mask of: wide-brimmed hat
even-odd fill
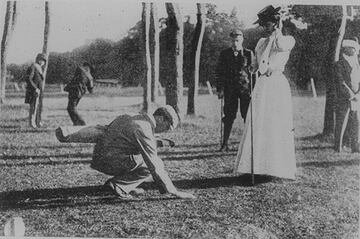
[[[179,115],[171,105],[166,105],[162,107],[159,107],[154,113],[154,115],[158,115],[163,116],[169,123],[170,121],[170,127],[171,129],[175,129],[177,126],[180,120],[180,119]]]
[[[261,10],[259,12],[257,15],[258,16],[258,20],[254,22],[254,24],[271,21],[272,22],[276,22],[279,18],[279,10],[282,8],[280,7],[275,8],[271,5],[269,5],[267,6]]]
[[[38,53],[40,54],[37,54],[36,59],[35,59],[37,63],[39,60],[42,60],[46,62],[47,60],[46,54],[42,53]]]
[[[342,45],[342,47],[351,47],[358,51],[360,50],[360,46],[358,42],[358,39],[356,38],[352,39],[347,39],[343,40]]]

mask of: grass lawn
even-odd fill
[[[158,192],[152,183],[144,184],[147,194],[130,201],[122,201],[101,188],[107,177],[89,168],[93,144],[60,143],[56,140],[54,129],[59,126],[72,124],[65,108],[67,101],[66,94],[48,95],[45,100],[44,118],[45,128],[37,130],[29,129],[27,125],[28,105],[23,104],[23,96],[12,96],[5,105],[1,106],[0,127],[0,227],[12,216],[22,216],[26,225],[25,236],[108,237],[187,238],[339,238],[359,238],[359,154],[333,152],[331,142],[312,137],[321,131],[324,107],[324,97],[314,98],[299,96],[293,96],[297,166],[298,170],[296,180],[268,179],[264,177],[256,177],[256,185],[252,187],[248,176],[236,176],[231,173],[243,124],[238,115],[230,140],[232,151],[225,153],[215,152],[219,148],[220,118],[220,103],[216,96],[202,95],[199,101],[199,113],[197,117],[185,117],[180,127],[165,135],[176,142],[176,148],[160,148],[160,154],[175,185],[179,188],[192,192],[197,196],[197,200],[180,200]],[[80,112],[89,124],[106,124],[118,115],[127,112],[138,112],[141,108],[141,97],[121,97],[117,94],[101,95],[85,96],[79,104]],[[123,95],[132,95],[123,88]],[[4,236],[1,228],[0,236]]]

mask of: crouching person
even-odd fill
[[[114,176],[106,182],[105,186],[109,188],[119,197],[125,199],[131,199],[131,193],[139,194],[145,192],[140,188],[137,187],[142,183],[149,180],[152,176],[161,193],[169,193],[180,198],[196,198],[191,194],[186,192],[178,191],[173,184],[164,167],[164,162],[157,156],[156,140],[154,134],[164,132],[175,128],[179,121],[179,116],[171,106],[159,107],[152,115],[146,114],[141,114],[133,116],[127,115],[122,115],[118,117],[107,126],[103,136],[99,138],[94,148],[93,159],[91,165],[92,168],[108,175]]]

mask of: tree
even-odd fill
[[[191,63],[193,63],[191,68],[193,69],[193,74],[190,76],[189,83],[188,101],[187,114],[196,114],[196,105],[198,94],[199,82],[200,60],[200,55],[202,46],[202,42],[205,28],[205,23],[206,17],[204,13],[205,7],[204,9],[204,4],[197,3],[197,22],[193,36],[191,47]]]
[[[45,54],[47,59],[45,64],[43,73],[44,77],[42,84],[42,88],[39,99],[39,122],[36,123],[41,124],[41,117],[43,109],[43,104],[44,92],[46,81],[46,77],[48,65],[49,58],[48,55],[48,43],[50,31],[50,12],[49,3],[47,0],[45,3],[45,16],[44,35],[43,48],[42,53]]]
[[[333,134],[335,129],[335,102],[336,98],[335,93],[335,73],[333,70],[329,72],[329,76],[331,73],[331,84],[327,88],[326,97],[325,110],[324,119],[324,123],[322,135],[324,136],[328,136]],[[340,26],[338,32],[337,40],[335,46],[335,36],[333,43],[331,47],[331,51],[334,55],[332,61],[329,65],[334,67],[334,63],[339,60],[340,49],[343,38],[345,34],[347,18],[347,7],[342,5],[342,18]]]
[[[154,76],[152,80],[152,88],[151,101],[155,103],[157,103],[158,97],[158,91],[160,86],[159,83],[159,78],[160,70],[159,65],[160,61],[159,56],[160,58],[160,40],[159,33],[160,35],[159,23],[158,12],[156,2],[152,2],[151,5],[151,14],[153,19],[152,24],[153,22],[154,34],[154,47],[153,68]]]
[[[145,47],[145,52],[146,74],[146,80],[144,80],[144,92],[143,111],[149,113],[149,111],[151,107],[151,72],[152,66],[151,68],[150,47],[150,39],[149,35],[150,31],[150,4],[148,3],[142,2],[143,8],[142,18],[143,26],[143,35]]]
[[[52,52],[49,56],[49,62],[47,70],[47,84],[51,83],[64,84],[70,82],[71,78],[72,78],[76,68],[76,62],[73,58],[70,53],[54,53]]]
[[[2,39],[1,43],[0,70],[0,104],[3,104],[5,101],[5,92],[6,82],[7,68],[6,70],[7,64],[7,53],[8,47],[12,34],[14,30],[17,18],[17,14],[16,1],[7,1],[6,9],[4,26]]]
[[[297,13],[301,15],[310,26],[308,30],[307,40],[305,40],[306,48],[304,54],[304,62],[310,62],[308,65],[309,69],[304,68],[303,72],[310,72],[310,77],[315,75],[316,80],[320,80],[326,83],[326,98],[323,130],[322,135],[324,136],[328,136],[333,134],[335,122],[335,91],[334,66],[339,36],[340,19],[342,18],[342,10],[340,6],[316,6],[310,5],[306,6],[296,5],[293,8]]]
[[[182,18],[180,12],[179,7],[177,3],[166,3],[166,9],[168,17],[166,32],[167,41],[166,41],[168,52],[167,51],[168,67],[171,69],[173,69],[167,77],[166,82],[166,104],[172,105],[181,117],[182,115],[183,89],[183,28]]]

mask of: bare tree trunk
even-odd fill
[[[43,48],[42,53],[46,55],[46,62],[44,68],[44,79],[42,84],[42,88],[39,99],[39,116],[40,116],[37,123],[40,123],[41,121],[41,117],[43,109],[43,104],[44,92],[46,81],[46,76],[48,65],[48,59],[49,61],[48,52],[48,42],[50,31],[50,10],[49,3],[47,0],[45,3],[45,16],[44,35]]]
[[[335,125],[335,107],[336,107],[335,103],[336,99],[335,90],[335,83],[333,67],[334,63],[339,60],[341,45],[345,32],[346,27],[347,15],[347,8],[344,4],[342,7],[343,15],[340,27],[336,45],[335,50],[333,61],[327,68],[328,75],[328,79],[326,95],[325,110],[324,119],[324,123],[322,135],[325,136],[329,136],[334,133]],[[333,44],[330,44],[330,51],[333,47]]]
[[[343,14],[341,23],[339,31],[339,35],[336,47],[335,56],[335,61],[336,63],[339,59],[340,52],[341,46],[345,33],[346,28],[347,14],[347,6],[343,4],[342,9]]]
[[[159,33],[160,35],[159,23],[158,12],[156,2],[152,2],[154,3],[151,3],[151,9],[153,18],[154,34],[154,58],[153,67],[154,75],[152,87],[152,102],[157,103],[158,99],[159,85],[159,74],[160,48],[160,42]]]
[[[11,22],[11,35],[14,31],[17,19],[18,12],[17,11],[17,2],[15,1],[14,0],[13,5],[12,17]]]
[[[206,17],[204,13],[205,8],[203,4],[197,2],[197,23],[195,29],[194,35],[192,40],[191,57],[192,64],[192,70],[194,70],[193,78],[192,76],[189,80],[188,104],[187,111],[188,115],[192,114],[196,115],[196,108],[198,95],[199,81],[200,59],[200,55],[201,51],[202,43],[205,27],[205,19]]]
[[[15,27],[17,16],[16,2],[12,1],[8,1],[6,7],[5,19],[4,24],[3,34],[1,44],[0,68],[0,104],[3,104],[5,101],[5,95],[6,79],[7,71],[6,67],[7,63],[7,53],[8,47],[12,34],[13,31]]]
[[[178,4],[176,3],[166,3],[166,8],[168,15],[168,25],[167,29],[168,39],[167,38],[169,48],[168,49],[168,53],[169,67],[175,67],[175,71],[168,77],[166,84],[166,103],[174,107],[178,112],[181,118],[183,114],[182,112],[183,94],[183,23]]]
[[[150,39],[149,35],[150,29],[150,4],[148,3],[142,2],[143,7],[143,11],[142,18],[144,28],[144,32],[143,37],[145,37],[144,41],[145,45],[145,49],[146,69],[146,80],[144,83],[144,94],[143,111],[147,113],[149,113],[151,106],[151,67],[150,46]]]

